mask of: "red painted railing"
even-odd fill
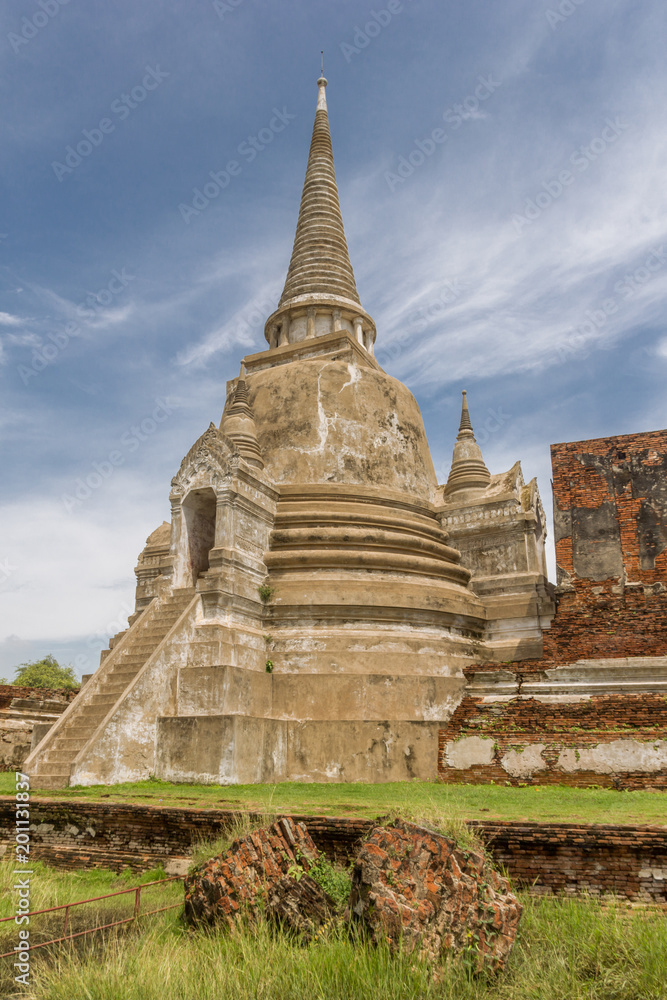
[[[182,902],[176,903],[146,911],[141,912],[141,894],[143,890],[156,886],[162,886],[174,881],[183,881],[182,876],[173,876],[164,879],[140,885],[100,896],[36,911],[32,911],[27,914],[31,919],[42,914],[64,911],[63,935],[57,938],[31,945],[21,949],[28,951],[80,937],[97,931],[132,922],[140,917],[151,915],[182,906]],[[77,907],[131,893],[135,894],[133,915],[119,920],[96,926],[78,932],[67,934],[71,910]],[[16,956],[16,948],[8,952],[0,954],[0,958]],[[15,920],[14,916],[0,918],[0,927],[6,922]]]

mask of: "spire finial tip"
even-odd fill
[[[468,410],[467,397],[467,391],[462,389],[462,401],[461,418],[459,430],[459,435],[462,431],[467,430],[472,431],[472,427]]]

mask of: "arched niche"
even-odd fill
[[[216,507],[216,493],[211,487],[191,490],[182,501],[182,522],[184,529],[182,540],[185,544],[185,557],[186,573],[189,579],[187,585],[194,586],[198,576],[209,568],[209,553],[215,541]]]

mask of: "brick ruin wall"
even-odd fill
[[[17,699],[22,700],[27,699],[34,700],[36,707],[47,702],[58,702],[67,705],[78,694],[78,689],[52,689],[29,687],[10,684],[0,684],[0,711],[10,708],[12,701]]]
[[[77,691],[68,689],[48,689],[28,687],[2,683],[0,687],[0,771],[12,771],[20,768],[30,752],[33,732],[36,723],[53,722],[74,697]]]
[[[526,660],[504,665],[525,673],[584,659],[667,656],[667,430],[552,445],[554,528],[557,571],[557,611],[550,628],[543,631],[543,654],[539,660]],[[498,664],[488,664],[477,669],[496,669]]]
[[[498,867],[504,867],[517,885],[539,894],[586,892],[595,895],[611,893],[631,900],[667,904],[667,830],[656,827],[531,823],[512,821],[477,821],[473,823]],[[141,805],[33,798],[31,802],[31,857],[57,867],[71,869],[97,867],[146,871],[160,864],[169,872],[185,874],[193,846],[198,842],[215,840],[239,814],[225,810],[145,806]],[[333,859],[346,863],[353,858],[374,824],[368,820],[322,817],[294,816],[305,823],[316,846]],[[0,797],[0,846],[10,850],[15,804],[13,797]]]
[[[558,609],[551,629],[545,632],[543,660],[564,664],[581,658],[657,656],[667,655],[667,430],[557,445],[551,447],[552,456]]]
[[[465,698],[439,736],[439,778],[446,782],[492,783],[520,785],[533,784],[593,785],[629,789],[649,787],[667,789],[667,697],[658,694],[594,696],[578,702],[545,702],[532,698],[485,702],[479,698]]]
[[[642,658],[663,658],[667,680],[667,430],[551,446],[557,569],[557,611],[550,628],[543,632],[543,658],[502,664],[502,670],[515,675],[519,697],[523,682],[549,677],[548,671],[583,660],[625,660],[629,679]],[[493,698],[466,697],[440,734],[439,775],[443,781],[551,783],[667,788],[667,704],[662,694],[607,694],[583,698]],[[498,663],[472,667],[468,676],[498,673]]]

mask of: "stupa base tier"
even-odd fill
[[[442,722],[350,721],[291,721],[228,716],[184,716],[158,719],[156,774],[162,780],[228,784],[244,784],[292,781],[344,782],[362,781],[375,783],[410,780],[434,780],[437,776],[438,732]]]

